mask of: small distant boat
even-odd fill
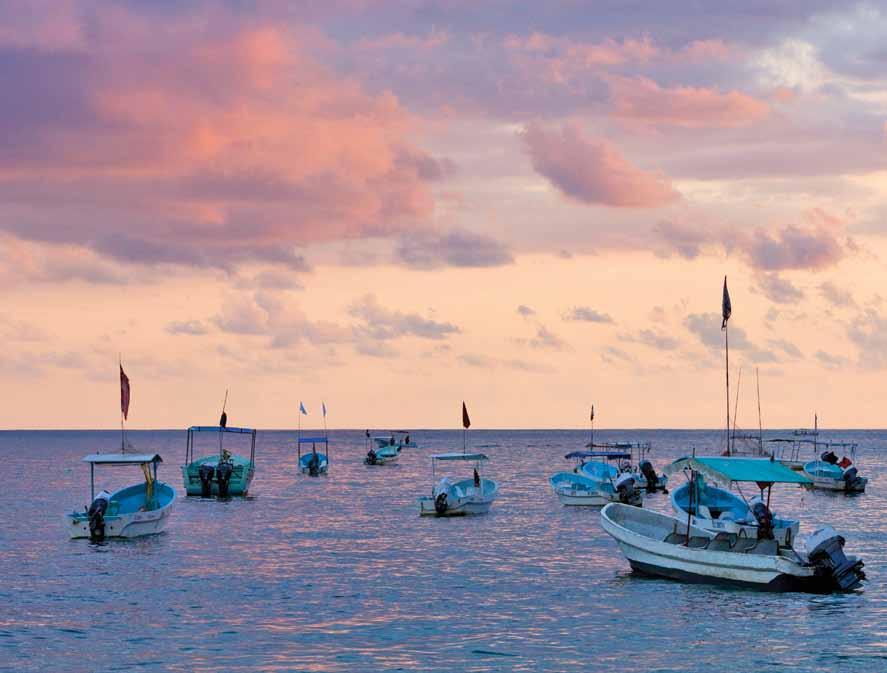
[[[185,463],[181,467],[186,494],[190,496],[212,497],[247,496],[255,473],[255,458],[256,430],[251,428],[227,427],[227,423],[217,426],[193,426],[187,429]],[[250,452],[249,457],[233,454],[223,446],[223,438],[228,435],[247,435],[250,440]],[[194,459],[195,439],[200,435],[218,436],[219,452]]]
[[[811,481],[773,459],[732,457],[691,457],[679,459],[665,469],[672,474],[685,470],[692,475],[692,479],[672,491],[670,499],[673,510],[680,517],[689,517],[690,525],[716,533],[723,532],[747,538],[758,539],[763,531],[767,537],[771,535],[780,545],[791,547],[799,532],[799,521],[775,518],[770,510],[770,496],[773,483],[809,485]],[[760,495],[753,497],[748,501],[728,490],[733,484],[754,483],[760,490]]]
[[[384,435],[373,436],[372,440],[378,448],[384,448],[390,446],[399,446],[401,449],[406,448],[419,448],[417,444],[412,440],[410,431],[404,430],[396,430]]]
[[[819,529],[807,538],[803,552],[781,545],[774,539],[751,539],[724,532],[716,533],[688,525],[686,521],[657,512],[612,502],[601,510],[601,520],[604,530],[613,537],[634,571],[641,574],[695,583],[722,584],[777,592],[796,591],[826,593],[854,590],[865,578],[862,561],[843,552],[845,540],[830,527]]]
[[[608,452],[620,452],[627,453],[628,457],[623,460],[619,467],[620,473],[630,473],[634,479],[637,487],[650,493],[661,491],[667,493],[668,476],[664,474],[657,474],[648,456],[652,448],[652,442],[629,442],[621,441],[596,443],[592,441],[586,445],[586,448]]]
[[[482,453],[445,453],[432,455],[432,483],[436,478],[436,463],[440,461],[448,463],[453,462],[474,462],[473,477],[456,479],[446,475],[432,486],[432,495],[420,497],[418,502],[421,516],[456,516],[485,514],[489,511],[498,493],[498,483],[492,480],[480,476],[481,463],[487,461],[488,457]]]
[[[642,507],[642,499],[632,473],[622,473],[610,461],[627,461],[630,457],[630,453],[607,451],[576,451],[565,455],[565,459],[578,461],[573,472],[560,472],[550,477],[550,483],[561,504],[568,506],[600,506],[613,502],[624,502]]]
[[[396,462],[400,455],[401,449],[401,445],[386,445],[380,446],[370,447],[364,459],[365,464],[371,466],[382,466]]]
[[[160,533],[166,526],[176,498],[175,490],[170,486],[157,480],[157,464],[163,461],[159,454],[121,454],[90,454],[82,459],[90,465],[90,505],[81,512],[75,510],[65,516],[65,520],[71,538],[89,538],[93,541],[101,541],[107,538],[133,538]],[[97,466],[118,466],[131,465],[140,467],[145,478],[144,482],[132,485],[111,493],[105,490],[95,494],[95,468]]]
[[[302,474],[306,474],[310,476],[319,476],[328,472],[329,464],[328,438],[316,436],[314,437],[298,437],[298,459],[299,469]],[[310,445],[311,449],[303,453],[302,447]],[[319,445],[323,451],[316,450]]]
[[[837,491],[849,493],[864,493],[868,479],[860,476],[852,459],[846,455],[839,461],[836,454],[830,448],[822,453],[819,460],[810,461],[803,466],[803,474],[811,480],[809,488],[821,490]],[[846,444],[828,443],[829,447],[842,447],[850,449],[849,453],[855,458],[856,444]]]

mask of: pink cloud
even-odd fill
[[[611,94],[612,114],[618,118],[631,122],[692,128],[745,126],[765,119],[769,114],[769,105],[765,102],[735,90],[724,93],[712,88],[682,86],[665,89],[649,78],[612,76],[608,78]]]
[[[0,123],[0,196],[16,210],[0,209],[0,227],[20,238],[86,246],[126,261],[214,264],[252,258],[280,261],[295,260],[294,246],[315,242],[412,231],[428,220],[435,206],[427,183],[453,170],[412,144],[415,121],[391,93],[371,94],[357,80],[327,70],[311,54],[323,48],[323,39],[312,30],[250,22],[218,11],[197,12],[175,23],[118,9],[93,15],[90,41],[67,55],[62,68],[54,55],[46,55],[40,31],[31,46],[23,46],[9,86],[16,88],[16,103]]]
[[[567,197],[585,203],[618,207],[647,208],[665,205],[681,198],[666,177],[637,168],[619,153],[617,149],[605,140],[585,138],[577,126],[568,124],[557,130],[549,131],[537,124],[529,124],[521,135],[535,170],[545,177]]]

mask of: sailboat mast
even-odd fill
[[[759,378],[759,370],[756,366],[756,379],[757,401],[758,412],[759,422],[759,449],[762,454],[763,452],[762,420],[761,411],[760,395]]]

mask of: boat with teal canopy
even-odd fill
[[[248,495],[249,489],[255,473],[256,430],[251,428],[231,427],[224,424],[216,426],[192,426],[187,430],[185,460],[181,469],[187,495],[208,497],[215,496],[223,497]],[[231,436],[249,439],[249,456],[234,454],[224,446],[224,439]],[[218,451],[195,459],[195,447],[199,437],[208,442],[213,439],[217,439]]]
[[[772,458],[726,457],[685,457],[677,460],[665,469],[666,474],[688,473],[688,482],[673,490],[670,497],[673,510],[678,514],[689,517],[690,525],[710,531],[757,539],[762,535],[775,540],[781,545],[790,546],[799,533],[799,521],[774,517],[770,510],[771,492],[773,484],[792,484],[806,487],[812,482],[807,478]],[[754,483],[760,492],[747,500],[740,487],[745,483]],[[730,488],[736,488],[740,494],[733,493]]]
[[[66,526],[71,538],[89,538],[94,541],[101,541],[107,538],[133,538],[160,533],[166,526],[176,498],[175,490],[170,486],[157,480],[157,465],[163,461],[159,454],[130,454],[122,453],[100,454],[86,455],[82,460],[90,465],[90,505],[81,511],[75,510],[65,516]],[[95,491],[95,466],[110,467],[137,467],[141,469],[145,481],[112,492],[102,489],[97,495]]]

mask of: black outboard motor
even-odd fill
[[[656,492],[658,488],[658,482],[659,478],[654,469],[651,462],[647,460],[642,460],[639,465],[639,469],[646,481],[646,492],[651,493]]]
[[[233,473],[233,464],[229,461],[220,461],[217,466],[216,473],[218,485],[218,496],[222,498],[228,497],[229,485],[230,480]]]
[[[806,545],[808,560],[817,567],[817,574],[824,576],[831,576],[839,589],[844,590],[850,590],[858,586],[865,578],[865,574],[862,569],[865,564],[854,556],[847,557],[844,553],[843,548],[846,541],[831,527],[826,527],[816,531],[807,538]]]
[[[105,537],[105,521],[104,517],[108,507],[109,499],[106,493],[102,491],[93,501],[89,507],[87,513],[89,520],[90,537],[91,541],[102,541]]]
[[[448,509],[447,494],[446,492],[442,492],[437,495],[434,501],[435,512],[439,515],[444,515]]]
[[[201,483],[201,493],[202,497],[211,497],[212,485],[213,477],[215,473],[215,469],[213,465],[204,463],[200,465],[198,473]]]
[[[864,480],[858,475],[858,471],[856,467],[852,465],[843,471],[843,477],[845,484],[845,489],[849,491],[859,490]]]
[[[833,452],[829,450],[822,453],[820,457],[822,461],[834,465],[838,463],[838,459],[837,455]]]
[[[318,476],[320,467],[320,459],[316,453],[312,453],[307,465],[308,471],[309,476]]]
[[[368,465],[376,465],[377,461],[377,455],[375,451],[371,448],[367,453],[367,455],[364,462]]]
[[[753,497],[749,503],[753,514],[758,525],[757,540],[770,540],[774,539],[773,530],[773,517],[772,513],[761,497]]]
[[[642,496],[636,485],[634,477],[629,473],[624,473],[616,479],[614,484],[620,503],[641,507],[643,502]]]

